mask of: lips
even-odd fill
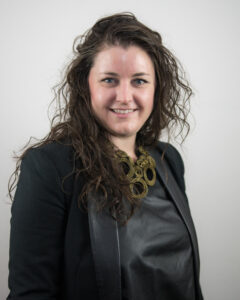
[[[126,114],[131,113],[137,110],[135,109],[109,109],[112,111],[119,114]]]

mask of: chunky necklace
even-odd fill
[[[138,199],[142,198],[146,196],[148,192],[148,186],[153,186],[156,181],[156,173],[155,168],[156,164],[155,161],[149,154],[141,145],[138,149],[138,151],[140,154],[136,162],[123,151],[119,150],[116,151],[116,156],[123,168],[126,175],[130,181],[130,190],[133,197]]]

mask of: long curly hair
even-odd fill
[[[18,157],[16,169],[9,182],[9,193],[11,197],[17,182],[22,159],[31,148],[40,147],[51,142],[68,143],[74,148],[74,162],[80,161],[80,164],[74,163],[73,172],[76,176],[84,175],[87,179],[78,198],[79,206],[87,209],[87,196],[92,190],[102,194],[101,202],[97,203],[99,210],[107,208],[117,220],[128,220],[140,204],[140,200],[132,197],[129,188],[129,182],[124,174],[115,157],[115,151],[110,141],[108,132],[94,114],[92,108],[88,80],[89,73],[97,54],[106,46],[116,46],[128,47],[132,45],[140,47],[149,55],[153,63],[155,71],[156,85],[154,99],[154,107],[150,116],[136,136],[136,146],[153,146],[161,136],[163,132],[167,130],[169,137],[174,132],[173,128],[178,128],[178,135],[184,133],[183,140],[189,131],[189,125],[187,121],[187,116],[189,112],[189,99],[193,92],[186,80],[180,63],[168,49],[163,45],[161,35],[157,32],[152,30],[143,24],[131,13],[119,13],[99,19],[85,34],[76,38],[73,47],[74,57],[66,69],[65,75],[61,83],[55,87],[55,99],[58,107],[51,123],[51,129],[48,135],[32,146],[26,145],[22,154]]]

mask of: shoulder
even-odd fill
[[[161,155],[167,162],[173,174],[181,189],[185,192],[184,172],[184,164],[181,156],[177,149],[172,145],[169,143],[162,142],[158,141],[157,146],[156,146]]]
[[[41,188],[42,190],[46,190],[54,192],[58,191],[61,192],[63,188],[67,195],[68,193],[70,196],[72,191],[74,180],[74,154],[73,147],[69,145],[61,143],[55,142],[50,142],[50,143],[36,147],[30,148],[26,151],[22,159],[20,169],[20,174],[18,182],[18,186],[24,187],[27,185],[33,188],[35,183],[35,189]]]
[[[34,165],[37,169],[41,169],[45,167],[47,171],[51,168],[55,168],[59,175],[64,176],[72,170],[73,160],[73,156],[74,154],[72,146],[63,143],[55,142],[50,142],[50,143],[36,147],[30,148],[24,155],[22,161],[23,164],[30,164]]]
[[[171,163],[172,167],[174,167],[174,169],[177,169],[180,173],[184,174],[184,164],[181,156],[177,149],[172,145],[169,143],[162,142],[158,141],[157,146],[159,151],[165,156],[169,163]]]

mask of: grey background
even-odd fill
[[[195,96],[192,100],[192,112],[191,123],[193,129],[183,147],[178,147],[185,161],[187,190],[191,208],[199,239],[201,260],[201,282],[205,299],[214,300],[239,300],[240,288],[239,280],[240,276],[239,208],[239,189],[240,117],[239,80],[240,58],[240,1],[207,0],[195,1],[185,0],[143,1],[123,0],[119,1],[43,0],[0,0],[0,101],[1,105],[0,114],[1,145],[0,150],[1,165],[0,198],[0,242],[0,299],[4,299],[8,292],[7,286],[10,208],[10,200],[6,197],[8,179],[15,165],[12,159],[13,150],[19,150],[31,136],[41,137],[49,131],[49,122],[47,116],[47,108],[53,96],[51,88],[60,79],[61,71],[71,57],[72,40],[91,26],[99,18],[108,14],[124,11],[131,11],[143,22],[161,33],[165,43],[181,61],[194,88]]]

